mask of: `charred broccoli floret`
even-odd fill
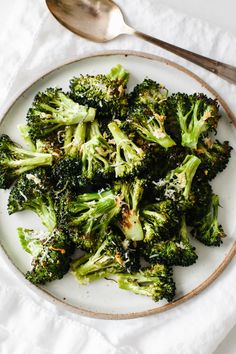
[[[176,203],[176,206],[180,209],[184,209],[189,208],[189,194],[191,190],[192,181],[198,167],[201,161],[199,158],[193,155],[187,155],[182,164],[173,170],[170,171],[164,178],[159,180],[158,182],[154,182],[157,195],[160,200],[169,199]]]
[[[47,170],[42,168],[38,168],[33,171],[24,173],[17,181],[14,185],[10,193],[8,201],[8,213],[11,214],[24,210],[30,210],[36,213],[40,218],[43,224],[47,227],[49,231],[53,231],[57,224],[57,217],[55,207],[55,203],[54,196],[52,192],[52,188],[48,174]]]
[[[211,202],[212,193],[212,188],[208,181],[208,180],[196,178],[198,176],[195,176],[195,177],[192,184],[191,190],[189,196],[189,198],[191,206],[186,212],[186,217],[187,223],[189,226],[193,226],[196,222],[200,220],[204,217],[206,210],[208,210],[209,206]]]
[[[144,181],[137,178],[133,182],[121,181],[115,183],[115,191],[119,194],[122,201],[121,215],[118,221],[118,225],[124,234],[126,238],[134,241],[138,241],[142,240],[144,236],[142,226],[140,221],[139,212],[139,204],[141,200],[143,192],[143,185]]]
[[[219,109],[217,101],[210,98],[203,94],[196,94],[188,95],[184,93],[178,93],[172,95],[169,100],[169,104],[172,105],[173,114],[178,121],[181,129],[181,133],[182,145],[192,149],[196,149],[200,136],[205,132],[210,130],[214,130],[217,126],[220,115],[219,114]]]
[[[189,240],[188,233],[186,225],[185,217],[183,215],[179,231],[175,231],[177,235],[168,240],[165,240],[158,242],[153,241],[153,242],[147,244],[143,252],[145,259],[149,262],[154,264],[158,262],[163,263],[170,266],[189,266],[196,262],[198,257],[195,252],[195,248],[191,245]]]
[[[34,99],[32,106],[29,110],[27,114],[27,122],[30,128],[29,133],[32,139],[35,140],[39,138],[43,138],[49,135],[53,132],[61,127],[87,122],[93,121],[95,117],[96,111],[94,108],[89,108],[86,106],[82,106],[75,102],[65,94],[63,93],[61,89],[55,88],[49,88],[44,92],[39,92]]]
[[[71,257],[74,251],[74,246],[73,244],[66,234],[59,230],[54,230],[52,233],[32,230],[28,229],[18,228],[18,233],[21,244],[25,251],[32,255],[32,269],[26,273],[26,279],[27,279],[34,284],[44,284],[51,281],[62,278],[68,271],[70,267]]]
[[[120,65],[118,65],[112,69],[107,75],[82,75],[79,77],[74,77],[70,82],[71,97],[77,102],[81,104],[96,108],[97,112],[97,117],[108,118],[108,119],[125,117],[127,112],[128,104],[128,100],[125,91],[129,76],[128,72]]]
[[[219,223],[218,219],[219,197],[215,194],[211,194],[211,201],[209,206],[204,217],[200,220],[195,222],[194,227],[192,231],[192,235],[198,240],[207,246],[220,246],[222,242],[222,239],[226,236],[222,227]]]
[[[145,236],[144,239],[145,242],[149,242],[152,240],[159,240],[166,239],[173,230],[175,230],[179,223],[179,215],[174,204],[171,200],[165,200],[158,203],[148,205],[143,209],[141,211],[141,219],[143,226]]]
[[[67,217],[68,220],[67,223],[70,227],[78,227],[78,232],[74,234],[73,240],[79,246],[86,240],[90,244],[95,246],[103,241],[106,231],[113,218],[118,215],[121,209],[121,201],[120,197],[114,194],[112,190],[106,190],[93,193],[87,193],[77,196],[68,206],[69,215]]]
[[[166,132],[165,127],[165,122],[166,118],[165,113],[162,109],[162,107],[159,103],[167,99],[167,90],[161,85],[150,79],[146,79],[140,84],[138,84],[130,95],[130,106],[129,123],[132,128],[145,140],[159,144],[164,148],[168,148],[176,144],[174,141]]]
[[[48,166],[52,165],[53,159],[52,154],[48,153],[44,153],[34,152],[26,150],[11,140],[8,135],[4,134],[0,136],[0,188],[6,189],[10,187],[13,182],[23,173],[34,169],[41,166]]]
[[[85,184],[89,183],[90,184],[100,180],[108,180],[114,176],[114,168],[111,162],[111,156],[113,152],[113,148],[112,147],[103,136],[100,131],[99,125],[96,119],[90,126],[89,134],[89,138],[86,143],[82,147],[82,152],[81,156],[82,160],[82,177]]]
[[[81,161],[82,147],[86,140],[87,127],[87,123],[81,123],[77,125],[66,126],[64,131],[63,138],[64,143],[62,149],[64,153],[58,161],[53,167],[53,175],[56,185],[60,189],[65,188],[65,187],[71,190],[77,190],[81,187],[82,183],[82,166]]]
[[[154,301],[158,301],[165,298],[168,302],[172,301],[175,295],[175,284],[173,280],[173,274],[172,269],[162,264],[156,264],[153,266],[141,269],[139,272],[130,274],[126,273],[122,273],[118,275],[118,286],[122,289],[131,291],[136,294],[143,295],[151,297]]]
[[[198,173],[200,173],[204,176],[209,180],[211,180],[216,177],[217,174],[223,171],[226,167],[229,161],[231,153],[232,147],[230,146],[228,141],[221,143],[217,140],[214,143],[210,138],[206,138],[199,142],[196,151],[195,149],[195,153],[201,160],[201,164]]]
[[[145,153],[142,148],[139,148],[118,126],[115,121],[108,124],[108,127],[114,139],[116,145],[115,162],[115,172],[116,178],[120,177],[122,178],[136,175],[145,168],[146,161],[146,157]]]
[[[80,259],[72,263],[72,269],[73,273],[78,280],[82,284],[86,284],[92,281],[102,278],[106,277],[112,274],[117,273],[124,271],[137,271],[139,267],[139,261],[137,255],[135,251],[130,245],[128,240],[122,240],[121,236],[113,231],[110,231],[106,236],[103,242],[94,254],[90,255],[88,261],[86,255],[85,260],[83,264]]]

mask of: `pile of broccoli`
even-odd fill
[[[191,243],[192,237],[207,246],[220,246],[225,234],[218,220],[219,197],[213,192],[210,181],[226,168],[232,149],[227,141],[221,142],[214,138],[220,116],[218,102],[201,93],[188,95],[184,93],[169,94],[166,88],[150,79],[146,79],[135,87],[131,93],[126,91],[129,74],[121,65],[117,65],[107,74],[79,76],[72,78],[68,94],[57,88],[49,88],[37,94],[27,114],[26,123],[18,128],[28,148],[20,146],[4,133],[0,138],[0,188],[5,189],[11,188],[8,203],[8,214],[29,210],[37,214],[44,228],[37,230],[18,228],[19,239],[22,246],[32,257],[32,267],[25,276],[34,284],[42,284],[62,277],[70,270],[81,284],[87,284],[98,279],[114,276],[120,288],[151,297],[155,302],[164,299],[171,302],[175,295],[175,283],[173,277],[173,266],[189,266],[195,263],[198,257],[196,249]]]

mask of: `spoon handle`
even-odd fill
[[[187,50],[183,49],[179,47],[163,41],[151,36],[138,31],[133,31],[128,34],[132,34],[149,42],[158,46],[190,61],[198,65],[228,81],[228,82],[236,84],[236,67],[214,60]]]

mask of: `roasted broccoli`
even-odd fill
[[[167,99],[168,92],[162,85],[158,84],[154,81],[149,79],[145,79],[141,84],[138,84],[130,95],[130,102],[129,125],[145,140],[159,144],[164,148],[168,148],[176,144],[175,143],[174,140],[166,133],[165,128],[165,123],[166,117],[159,103]]]
[[[195,251],[195,247],[191,246],[189,239],[185,218],[183,215],[179,231],[175,230],[175,235],[173,236],[168,240],[158,241],[156,243],[154,239],[152,242],[146,244],[143,253],[146,260],[151,263],[162,263],[171,266],[189,266],[196,262],[198,257]]]
[[[71,97],[77,102],[83,105],[87,105],[97,109],[97,117],[102,119],[106,118],[109,119],[125,117],[128,109],[128,100],[125,91],[129,76],[128,72],[120,65],[118,65],[112,69],[107,75],[82,75],[79,77],[74,77],[70,82]]]
[[[26,273],[26,278],[34,284],[44,284],[51,281],[62,278],[69,270],[71,261],[71,257],[74,251],[74,246],[69,237],[61,231],[56,229],[52,232],[37,231],[28,229],[18,228],[18,233],[21,244],[25,251],[32,255],[32,269]]]
[[[168,238],[170,233],[174,231],[177,227],[179,223],[179,214],[176,208],[174,203],[170,200],[165,200],[158,203],[148,205],[143,209],[141,211],[141,219],[143,226],[145,238],[144,239],[145,242],[150,242],[151,240],[158,241]]]
[[[92,184],[97,181],[110,180],[114,175],[114,168],[111,162],[111,158],[113,151],[112,147],[103,136],[100,131],[99,125],[96,120],[91,123],[89,131],[89,138],[86,143],[82,147],[82,177],[85,184]]]
[[[69,268],[82,285],[97,279],[111,277],[120,287],[142,295],[146,295],[157,301],[164,299],[171,301],[175,294],[172,266],[189,266],[197,262],[197,252],[192,244],[190,234],[207,246],[219,246],[225,234],[218,220],[219,198],[213,191],[210,181],[228,165],[232,149],[227,141],[222,143],[214,138],[220,114],[218,102],[201,93],[190,94],[180,93],[169,94],[167,89],[155,81],[146,78],[129,93],[125,92],[130,74],[119,64],[107,74],[81,75],[70,80],[70,92],[65,94],[61,88],[49,88],[36,95],[26,117],[26,123],[17,127],[28,148],[24,149],[13,141],[6,134],[0,135],[0,187],[5,189],[13,185],[8,198],[8,213],[12,214],[21,211],[32,211],[38,215],[44,227],[40,232],[30,228],[17,228],[21,245],[32,257],[32,268],[25,277],[35,284],[44,284],[48,281],[62,278]]]
[[[211,202],[202,219],[194,223],[194,228],[192,231],[192,235],[201,242],[207,246],[218,246],[222,243],[222,239],[226,236],[222,227],[219,223],[218,219],[219,197],[215,194],[211,194]]]
[[[57,216],[54,196],[48,175],[48,171],[42,168],[38,168],[33,171],[24,173],[21,176],[14,185],[10,193],[8,201],[8,213],[11,214],[24,210],[30,210],[36,213],[40,218],[43,224],[47,227],[49,231],[53,231],[57,224]]]
[[[122,240],[121,236],[113,231],[110,231],[106,236],[103,242],[93,255],[92,253],[88,260],[86,255],[84,264],[80,259],[72,263],[72,269],[73,273],[78,280],[82,284],[87,284],[92,281],[102,278],[107,277],[112,274],[115,274],[124,271],[137,271],[139,267],[139,262],[137,254],[130,244],[128,240]]]
[[[23,173],[34,169],[41,166],[50,166],[53,162],[53,158],[52,154],[48,153],[44,153],[34,152],[26,150],[11,140],[8,135],[4,134],[0,136],[0,188],[6,189],[10,187],[15,180]]]
[[[118,220],[118,225],[124,234],[126,238],[134,241],[138,241],[142,240],[144,236],[142,226],[140,221],[139,212],[139,204],[141,200],[143,192],[143,187],[144,181],[137,178],[133,182],[121,181],[115,182],[115,190],[118,194],[122,200],[121,216]]]
[[[146,155],[142,148],[139,148],[119,127],[116,122],[112,122],[107,125],[114,139],[116,145],[115,162],[114,161],[115,168],[115,172],[116,178],[120,177],[122,178],[131,176],[131,177],[136,175],[146,168]]]
[[[39,92],[34,99],[32,106],[29,110],[27,114],[27,123],[30,127],[29,132],[31,138],[34,141],[39,138],[43,138],[49,135],[56,130],[62,127],[81,123],[93,121],[95,117],[96,111],[94,108],[89,108],[85,106],[80,105],[72,100],[67,95],[63,93],[61,89],[55,88],[49,88],[44,92]]]
[[[217,174],[225,169],[229,161],[231,153],[232,147],[230,146],[228,141],[221,143],[217,140],[214,142],[211,138],[206,137],[201,141],[199,143],[196,150],[195,149],[195,153],[201,160],[201,164],[198,173],[200,173],[204,176],[209,180],[211,180],[216,177]]]
[[[220,117],[219,113],[219,109],[217,101],[210,98],[203,94],[196,94],[188,95],[184,93],[178,93],[172,95],[169,100],[169,103],[172,107],[172,113],[178,121],[181,129],[181,133],[182,145],[192,149],[196,149],[199,139],[204,132],[211,130],[215,130],[217,126]]]
[[[204,217],[206,212],[208,209],[211,202],[212,193],[212,188],[208,181],[209,180],[204,179],[196,178],[197,176],[194,177],[189,197],[191,207],[186,211],[186,217],[187,223],[189,226],[193,226],[196,222],[200,220]]]
[[[74,242],[80,246],[86,242],[88,245],[95,246],[103,241],[105,233],[113,218],[118,215],[121,209],[121,198],[117,195],[114,194],[112,190],[106,190],[93,193],[86,193],[78,196],[68,204],[68,209],[67,224],[71,227],[77,227],[79,231],[74,233]]]
[[[189,207],[189,194],[191,190],[192,181],[198,167],[201,162],[199,158],[193,155],[187,155],[181,165],[174,169],[169,172],[164,178],[159,180],[158,182],[154,182],[156,192],[158,197],[157,198],[161,200],[165,199],[169,199],[174,201],[179,209],[185,209]]]
[[[158,301],[165,298],[168,302],[172,301],[175,295],[175,284],[173,280],[173,276],[172,269],[162,264],[156,264],[153,266],[141,269],[139,272],[130,274],[126,273],[122,273],[118,275],[118,286],[122,289],[131,291],[136,294],[143,295],[151,297],[154,301]]]

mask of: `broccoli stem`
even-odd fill
[[[117,146],[116,163],[115,169],[116,175],[116,177],[122,176],[124,172],[125,167],[123,166],[124,162],[122,156],[122,152],[123,154],[127,163],[134,163],[135,165],[135,161],[139,160],[144,154],[143,150],[139,148],[128,138],[126,134],[122,132],[116,123],[117,122],[112,122],[108,124],[108,127],[114,139]]]
[[[73,102],[73,104],[77,104],[77,110],[75,111],[73,106],[73,111],[69,113],[70,107],[65,107],[68,112],[65,116],[59,111],[55,108],[43,103],[40,104],[40,108],[49,112],[53,113],[53,119],[49,119],[48,123],[53,122],[53,124],[59,124],[72,125],[86,122],[90,122],[94,120],[96,112],[97,111],[93,108],[85,106],[80,105]]]
[[[15,174],[18,175],[31,170],[37,167],[44,166],[51,166],[53,161],[53,156],[50,154],[42,153],[33,153],[35,157],[28,158],[20,160],[16,160],[8,161],[8,165],[10,168],[15,169]]]
[[[55,228],[57,224],[57,220],[54,209],[54,206],[51,200],[49,198],[48,201],[49,205],[46,205],[42,200],[42,203],[36,205],[35,212],[37,213],[41,220],[43,225],[47,227],[48,230],[52,232]]]
[[[185,185],[183,193],[184,198],[187,200],[191,189],[192,181],[198,167],[201,162],[201,160],[197,157],[193,155],[187,155],[182,164],[174,170],[173,171],[174,176],[178,177],[178,182],[180,185],[183,184]]]
[[[31,139],[29,132],[30,131],[30,127],[26,124],[21,124],[17,126],[18,129],[22,137],[32,152],[36,151],[36,147],[32,140]]]
[[[197,157],[193,155],[188,155],[184,161],[184,170],[186,181],[187,182],[184,190],[183,195],[185,199],[188,199],[189,194],[191,189],[192,181],[198,167],[201,162],[201,160]],[[177,167],[176,171],[178,169]]]
[[[80,124],[78,124],[75,129],[73,136],[73,139],[70,147],[68,153],[71,156],[76,156],[77,154],[80,150],[85,141],[86,135],[86,124],[84,123]]]
[[[79,217],[75,217],[71,220],[70,224],[73,226],[80,225],[81,222],[85,221],[89,222],[94,223],[94,220],[91,219],[95,218],[97,219],[99,218],[105,214],[109,214],[113,209],[115,214],[117,210],[120,210],[120,207],[114,195],[106,198],[103,198],[97,202],[93,209],[91,205],[91,210],[89,210],[80,216]]]

